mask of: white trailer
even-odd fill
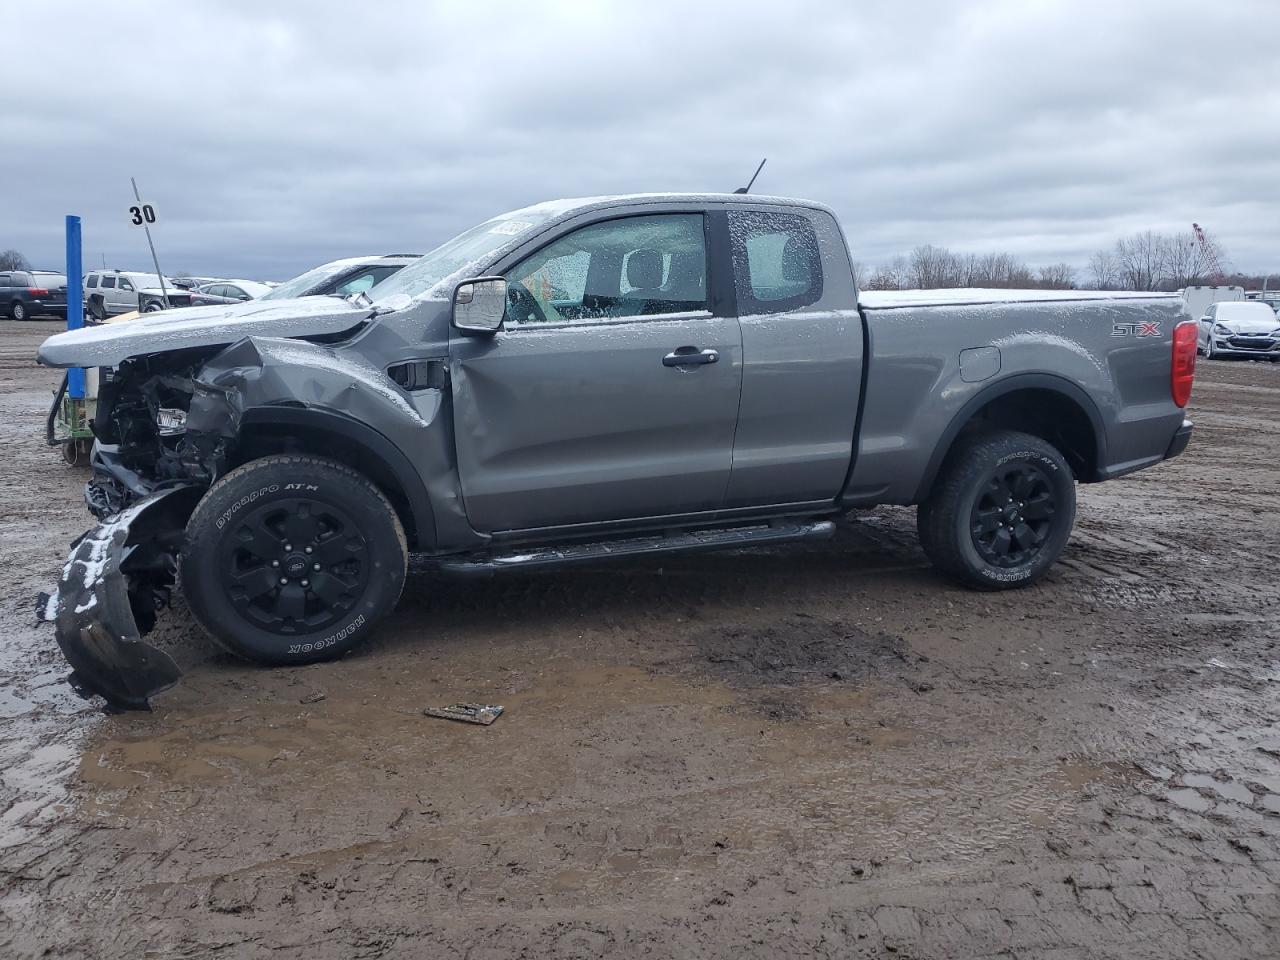
[[[1209,305],[1216,302],[1227,302],[1242,301],[1246,299],[1244,287],[1238,286],[1214,286],[1198,285],[1187,287],[1180,291],[1189,315],[1197,319],[1203,316]]]

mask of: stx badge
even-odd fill
[[[1144,321],[1135,323],[1113,323],[1111,336],[1116,337],[1138,336],[1143,337],[1160,336],[1160,321],[1151,322]]]

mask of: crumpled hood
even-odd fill
[[[1254,318],[1250,317],[1238,317],[1218,320],[1217,324],[1236,334],[1268,334],[1280,328],[1280,317],[1273,317],[1269,320],[1265,317]]]
[[[54,335],[41,344],[37,357],[41,364],[54,367],[114,366],[131,357],[172,350],[234,343],[247,336],[288,338],[337,333],[356,326],[372,312],[366,307],[358,307],[338,298],[326,296],[193,307],[147,314],[126,322],[84,328]]]

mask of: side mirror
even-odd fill
[[[507,281],[501,277],[483,277],[460,282],[454,291],[452,320],[454,327],[462,333],[474,335],[491,335],[501,329],[505,315],[507,295]]]

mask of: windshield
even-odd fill
[[[292,298],[306,295],[308,291],[344,271],[359,264],[360,260],[341,260],[318,266],[271,289],[269,293],[264,294],[260,299],[269,300]]]
[[[544,223],[563,211],[554,204],[541,204],[496,217],[464,232],[431,251],[376,287],[371,293],[380,310],[393,310],[402,308],[415,298],[427,292],[459,269],[494,252],[520,235]]]
[[[137,288],[142,289],[159,289],[161,285],[159,276],[155,274],[137,273],[131,273],[126,275]],[[173,287],[172,281],[165,277],[167,286]]]

